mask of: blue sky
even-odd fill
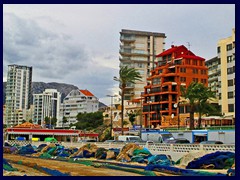
[[[119,41],[121,29],[126,29],[146,31],[165,33],[167,35],[165,48],[167,49],[173,44],[186,46],[190,43],[190,50],[197,55],[209,60],[216,55],[217,40],[231,36],[231,31],[235,26],[235,4],[173,4],[113,4],[109,5],[79,4],[52,5],[22,4],[3,4],[3,80],[6,81],[7,69],[7,65],[14,64],[33,66],[33,81],[66,83],[75,85],[81,89],[88,89],[104,103],[109,105],[110,99],[105,97],[108,94],[116,94],[118,90],[118,83],[113,80],[113,76],[118,76],[119,64]]]

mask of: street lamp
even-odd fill
[[[148,124],[149,129],[151,126],[150,119],[151,121],[150,116],[150,105],[151,101],[150,100],[149,101],[150,97],[148,97],[148,103],[149,107],[148,111],[149,109],[148,114],[149,116],[148,119],[149,124],[148,122],[149,126]]]
[[[180,105],[179,107],[180,101],[177,101],[179,102],[174,104],[174,108],[177,108],[178,118],[178,131],[180,127]]]
[[[148,113],[148,125],[149,123],[148,127],[149,129],[151,125],[150,120],[150,102],[151,104],[150,96],[147,97],[148,101],[149,102],[147,102],[149,106]],[[150,93],[150,89],[147,89],[148,96]]]
[[[112,124],[112,120],[113,122],[112,115],[112,109],[113,101],[113,97],[117,97],[117,95],[107,95],[107,97],[111,97],[111,108],[110,106],[111,114],[111,123],[110,134],[112,138],[112,127],[113,129]]]

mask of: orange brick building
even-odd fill
[[[179,106],[180,92],[180,86],[188,87],[190,83],[194,81],[196,82],[203,83],[206,87],[208,84],[208,69],[205,65],[205,59],[201,57],[197,56],[185,47],[186,46],[180,45],[182,46],[173,46],[169,49],[156,56],[158,58],[158,62],[155,68],[151,71],[151,75],[148,79],[148,84],[144,88],[144,95],[143,93],[144,100],[143,104],[144,126],[147,127],[170,126],[179,125],[186,125],[181,119],[179,123],[179,113],[187,113],[189,108]]]

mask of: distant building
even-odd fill
[[[30,102],[32,94],[32,67],[23,66],[13,64],[15,65],[8,65],[7,83],[6,88],[6,94],[5,109],[6,107],[5,114],[5,122],[8,127],[23,123],[22,122],[22,120],[26,120],[26,112],[30,107]]]
[[[221,74],[220,65],[220,59],[217,57],[215,57],[211,59],[206,61],[206,65],[208,68],[208,86],[211,90],[212,91],[216,93],[216,97],[218,98],[219,96],[218,87],[221,86],[220,82],[218,80],[218,76],[219,78]]]
[[[135,69],[139,72],[142,77],[142,81],[136,81],[136,84],[128,83],[125,92],[125,100],[131,100],[136,98],[140,98],[142,92],[146,83],[146,78],[150,76],[150,72],[154,67],[156,58],[154,57],[164,51],[165,39],[166,37],[164,33],[151,32],[141,31],[123,29],[120,33],[120,52],[119,50],[120,56],[120,66],[127,66]]]
[[[189,112],[189,106],[179,106],[180,100],[180,86],[185,86],[186,88],[193,82],[198,82],[204,84],[206,87],[208,84],[208,69],[205,65],[205,59],[201,57],[197,56],[183,45],[179,46],[172,46],[172,47],[156,56],[158,59],[158,63],[156,68],[151,71],[151,76],[147,79],[149,82],[145,87],[144,94],[143,107],[144,123],[145,127],[159,127],[159,125],[164,126],[178,126],[178,115],[181,113],[185,113]],[[179,120],[182,126],[184,121]]]
[[[60,118],[58,119],[57,126],[60,127],[67,127],[71,124],[73,124],[77,122],[76,118],[78,114],[79,113],[83,113],[98,112],[99,102],[98,98],[93,95],[90,91],[86,90],[72,90],[64,99],[60,109]],[[65,118],[67,122],[64,123],[63,120]]]
[[[54,118],[59,119],[60,108],[61,98],[61,94],[55,89],[45,89],[45,91],[41,94],[34,94],[33,97],[33,104],[34,108],[33,113],[33,122],[34,124],[38,124],[44,127],[45,125],[45,119],[46,117],[50,118]]]
[[[222,110],[222,114],[226,116],[233,116],[235,119],[235,66],[235,28],[232,29],[232,34],[230,37],[222,39],[219,40],[217,50],[218,56],[217,56],[220,60],[218,69],[220,69],[220,76],[218,77],[219,87],[218,85],[219,102],[219,106],[220,104]]]

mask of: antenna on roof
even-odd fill
[[[187,42],[188,48],[189,52],[190,50],[190,46],[191,46],[190,42]]]

